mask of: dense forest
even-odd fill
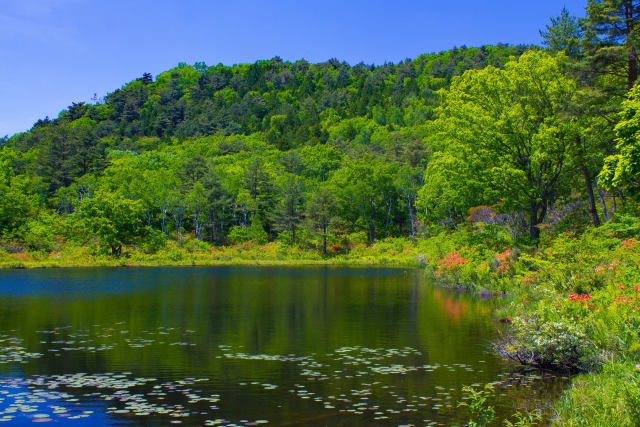
[[[0,224],[4,239],[13,239],[37,250],[52,250],[56,236],[43,235],[58,221],[66,222],[69,234],[84,222],[117,254],[122,246],[159,234],[179,240],[185,233],[216,244],[245,239],[271,239],[279,237],[293,243],[304,243],[306,230],[329,234],[365,231],[370,241],[387,236],[415,235],[419,214],[418,191],[423,187],[425,169],[438,150],[430,140],[435,113],[441,103],[442,91],[467,70],[478,70],[490,66],[499,70],[530,47],[488,46],[480,48],[461,48],[382,66],[350,65],[334,60],[318,64],[282,62],[279,58],[234,66],[181,65],[154,78],[149,73],[111,93],[95,104],[74,103],[54,120],[39,120],[31,130],[4,140],[2,152],[3,167]],[[455,221],[463,219],[463,206],[454,206]],[[110,210],[117,206],[122,217],[120,224]],[[440,220],[435,210],[430,219]]]
[[[323,63],[287,62],[279,58],[232,66],[183,63],[155,77],[147,73],[93,103],[74,102],[55,119],[41,119],[29,130],[0,140],[0,261],[9,266],[48,262],[76,251],[93,261],[155,258],[160,261],[227,260],[251,251],[251,259],[373,260],[419,265],[443,284],[488,290],[508,298],[499,313],[512,329],[495,348],[503,356],[537,368],[592,372],[578,380],[555,409],[554,419],[564,425],[627,425],[640,423],[640,317],[637,306],[640,278],[640,88],[637,84],[640,47],[640,0],[589,0],[584,19],[577,19],[564,10],[540,31],[544,46],[498,46],[462,47],[383,65],[349,64],[333,59]],[[70,264],[83,264],[77,256]]]

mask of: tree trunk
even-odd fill
[[[540,230],[538,226],[539,222],[538,213],[538,207],[537,203],[532,202],[530,206],[529,219],[529,232],[531,240],[538,240],[540,235]]]
[[[326,223],[324,224],[323,225],[323,251],[324,255],[327,255],[327,227]]]
[[[595,181],[596,187],[599,198],[601,205],[603,211],[604,221],[607,222],[610,220],[607,206],[606,207],[605,195],[603,191],[600,186],[599,186],[597,177],[596,176]]]
[[[165,239],[167,238],[166,231],[166,210],[163,209],[162,212],[162,217],[161,222],[162,232]]]
[[[453,221],[453,216],[449,205],[447,205],[448,212],[449,218],[449,220],[452,226],[456,231],[457,229],[457,227],[454,220]]]
[[[628,57],[628,89],[632,89],[638,77],[638,61],[637,54],[634,47],[631,47]],[[634,30],[634,8],[638,7],[633,4],[634,2],[629,1],[625,6],[626,35],[627,42],[631,38]]]
[[[221,227],[221,232],[223,238],[224,236],[224,229],[225,211],[225,207],[223,204],[222,212]]]
[[[594,194],[594,192],[589,172],[586,166],[582,163],[581,168],[585,180],[586,188],[589,200],[591,216],[595,227],[597,227],[601,224],[598,216]]]
[[[411,224],[411,234],[412,242],[415,242],[415,231],[414,220],[412,212],[413,208],[412,207],[411,198],[409,193],[407,193],[408,204],[410,220]]]
[[[632,48],[632,50],[628,58],[628,89],[632,89],[638,77],[638,62],[637,55]]]
[[[391,210],[392,204],[390,200],[389,201],[385,200],[386,205],[387,203],[388,208],[387,213],[387,217],[385,223],[385,238],[387,238],[389,234],[389,228],[391,221],[392,217],[391,216]]]

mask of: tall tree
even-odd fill
[[[561,178],[566,161],[567,146],[575,135],[575,124],[563,114],[575,95],[576,83],[564,75],[561,64],[562,56],[553,57],[544,52],[531,51],[508,63],[503,71],[489,66],[482,70],[472,70],[453,80],[450,90],[442,94],[444,101],[439,110],[438,124],[448,147],[449,155],[457,158],[458,162],[467,164],[466,170],[478,174],[469,181],[481,180],[486,197],[507,208],[528,212],[530,237],[536,239],[540,236],[539,224],[545,219],[548,207],[560,190]],[[427,186],[431,177],[425,176]]]
[[[551,18],[551,23],[547,25],[545,30],[540,30],[540,34],[543,40],[543,45],[553,52],[564,52],[569,56],[574,57],[578,55],[580,40],[582,36],[582,31],[576,18],[570,14],[564,6],[559,17]]]
[[[323,253],[327,255],[327,239],[330,227],[336,222],[337,206],[337,202],[334,194],[327,188],[323,186],[313,193],[306,206],[306,216],[312,229],[318,230],[322,233],[323,245]]]
[[[296,244],[296,228],[302,220],[303,208],[302,210],[304,194],[302,184],[296,177],[290,176],[282,185],[279,192],[280,200],[272,214],[274,223],[277,230],[289,230],[292,244]]]
[[[122,255],[122,246],[134,243],[138,239],[144,236],[147,230],[144,226],[142,218],[142,203],[125,198],[118,194],[107,192],[101,192],[94,197],[83,200],[78,213],[81,217],[86,219],[101,244],[110,248],[113,255],[118,256]]]
[[[626,77],[627,90],[633,87],[638,77],[638,55],[640,48],[640,0],[588,0],[587,15],[585,22],[587,44],[594,64],[599,66],[601,70],[605,70],[615,75],[620,75]]]
[[[605,165],[599,176],[601,182],[608,190],[624,190],[631,196],[640,199],[640,87],[636,86],[629,94],[629,99],[623,103],[623,110],[621,120],[616,127],[616,145],[618,153],[608,157],[605,161]]]
[[[397,172],[398,164],[388,162],[384,159],[378,158],[371,155],[366,155],[361,158],[346,162],[341,169],[335,172],[330,181],[331,187],[339,199],[341,214],[345,220],[349,221],[356,227],[364,229],[367,233],[370,243],[375,242],[381,229],[388,230],[392,218],[392,214],[396,212],[399,192],[393,179]]]

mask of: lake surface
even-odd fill
[[[543,406],[565,386],[566,379],[522,373],[490,352],[489,345],[500,329],[491,316],[492,303],[432,286],[418,270],[357,268],[205,267],[201,268],[77,269],[0,271],[0,420],[12,423],[46,422],[73,425],[263,425],[463,425],[470,417],[466,409],[457,407],[464,385],[495,383],[497,394],[493,402],[500,417],[511,416],[516,410]]]

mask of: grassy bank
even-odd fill
[[[640,223],[636,218],[622,217],[601,227],[588,229],[579,234],[572,232],[545,234],[544,239],[535,246],[513,240],[485,226],[470,227],[465,230],[432,238],[429,249],[424,255],[428,271],[444,285],[507,295],[496,315],[512,324],[495,348],[501,355],[522,364],[544,369],[579,373],[573,385],[556,405],[555,424],[563,425],[640,425],[640,372],[637,367],[640,356],[640,245],[637,238],[640,234]]]
[[[78,267],[190,266],[229,265],[363,265],[409,267],[415,267],[419,265],[418,247],[405,239],[386,239],[372,245],[356,243],[347,247],[333,246],[329,254],[325,256],[316,249],[295,247],[278,242],[259,244],[248,242],[239,245],[221,246],[211,246],[188,237],[182,244],[168,240],[162,247],[151,253],[131,247],[125,248],[121,257],[114,257],[94,246],[65,246],[60,251],[46,252],[0,252],[0,268],[53,268]]]

